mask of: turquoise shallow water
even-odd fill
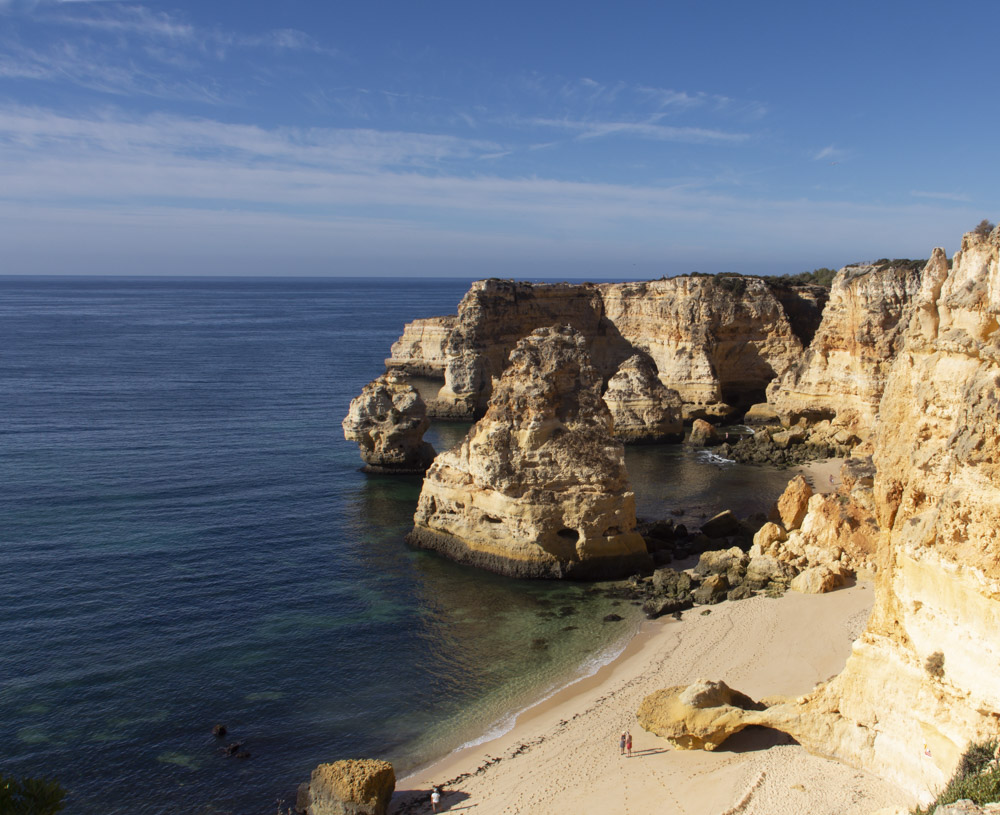
[[[405,546],[420,479],[363,475],[356,449],[344,441],[339,425],[351,398],[377,373],[406,320],[454,312],[466,281],[45,279],[0,278],[0,611],[0,770],[57,776],[70,791],[67,813],[272,813],[318,762],[359,755],[388,756],[402,772],[503,724],[507,714],[622,647],[635,615],[578,585],[519,583],[468,569]],[[693,517],[728,506],[745,513],[767,505],[784,484],[784,474],[713,464],[679,447],[649,447],[627,453],[642,515],[655,516],[680,506]],[[210,731],[220,721],[252,755],[245,762],[224,757]],[[432,442],[441,450],[462,436],[463,425],[433,427]],[[628,619],[615,625],[600,622],[612,607]]]

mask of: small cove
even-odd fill
[[[511,581],[454,564],[403,544],[420,486],[419,478],[366,475],[339,425],[351,398],[376,374],[407,320],[453,312],[468,281],[45,279],[0,279],[0,374],[3,496],[5,584],[0,588],[0,628],[6,647],[0,666],[0,762],[6,772],[56,776],[70,791],[66,813],[132,813],[139,793],[146,813],[272,813],[318,762],[371,754],[393,759],[401,773],[501,726],[509,714],[570,680],[588,662],[609,660],[638,626],[638,612],[590,592],[587,585]],[[766,508],[783,487],[788,473],[712,462],[701,452],[673,445],[629,448],[627,458],[641,517],[655,518],[679,509],[689,524],[729,507],[742,516]],[[245,762],[223,757],[210,728],[221,721],[252,755]],[[439,451],[459,440],[468,425],[439,423],[430,437]],[[612,609],[627,619],[611,625],[601,621]]]

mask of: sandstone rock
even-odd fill
[[[848,577],[844,570],[823,565],[818,565],[807,568],[791,579],[790,588],[801,593],[812,594],[819,594],[827,592],[844,585],[847,581]]]
[[[444,386],[429,410],[435,416],[473,418],[485,412],[494,379],[500,376],[516,343],[536,328],[557,324],[570,324],[584,336],[593,363],[605,381],[613,376],[621,363],[642,348],[652,358],[662,384],[679,392],[684,418],[721,418],[733,413],[736,405],[750,405],[773,378],[797,363],[819,317],[826,293],[816,288],[783,285],[773,280],[735,276],[686,276],[642,283],[600,284],[533,284],[493,279],[475,282],[459,305],[457,317],[413,321],[393,348],[387,367],[444,378]]]
[[[436,453],[431,445],[423,441],[423,435],[429,426],[425,405],[416,389],[401,375],[391,372],[375,379],[364,388],[361,395],[352,400],[348,414],[342,422],[345,438],[358,443],[362,459],[368,471],[422,472],[428,468]]]
[[[634,354],[623,362],[609,381],[603,397],[613,417],[615,436],[625,442],[637,442],[671,440],[679,441],[683,435],[681,412],[682,403],[678,393],[664,386],[657,377],[655,365],[646,354]]]
[[[754,591],[749,585],[742,583],[729,591],[726,596],[727,601],[737,601],[750,598],[754,596]]]
[[[391,357],[385,361],[387,369],[418,375],[443,378],[447,360],[447,347],[457,321],[454,316],[418,319],[406,324],[403,334],[391,348]]]
[[[705,552],[700,555],[699,561],[694,570],[695,574],[701,576],[713,574],[728,574],[732,572],[745,570],[749,559],[747,554],[736,546],[726,550],[718,550]]]
[[[767,554],[770,552],[774,544],[786,541],[788,537],[784,529],[776,523],[772,522],[768,522],[763,525],[754,536],[754,547],[757,549],[751,549],[751,557],[756,553]]]
[[[714,426],[702,419],[695,419],[692,424],[690,435],[688,440],[690,444],[701,446],[706,446],[718,444],[721,440]]]
[[[870,436],[889,370],[901,345],[912,302],[920,286],[921,268],[913,263],[882,261],[876,264],[844,267],[835,277],[819,328],[801,359],[767,387],[767,401],[787,427],[804,419],[811,423],[827,419],[832,421],[833,431],[846,430],[837,439],[838,444],[851,444]]]
[[[611,439],[611,416],[600,395],[600,377],[588,358],[585,339],[570,327],[538,329],[519,343],[495,389],[487,413],[458,446],[438,456],[425,477],[409,541],[418,546],[434,549],[463,562],[512,576],[589,578],[622,576],[651,569],[652,563],[641,536],[635,530],[634,495],[629,486],[621,443]]]
[[[726,595],[731,587],[730,582],[725,574],[713,574],[706,577],[701,584],[691,593],[695,603],[702,605],[716,604],[726,599]]]
[[[748,425],[761,424],[775,424],[779,421],[777,412],[773,406],[764,402],[752,405],[743,418],[744,423]]]
[[[297,802],[297,809],[310,815],[385,815],[396,781],[392,765],[382,760],[362,759],[358,760],[344,760],[318,766],[313,772],[309,784],[300,786]]]
[[[785,490],[778,500],[776,509],[778,517],[787,531],[797,529],[801,524],[806,514],[808,507],[808,502],[813,492],[803,476],[797,476],[789,482]]]
[[[968,744],[995,736],[1000,715],[1000,327],[1000,228],[985,236],[968,233],[950,268],[942,250],[935,250],[927,266],[879,405],[878,421],[870,440],[876,471],[873,490],[879,561],[874,609],[841,674],[798,700],[770,708],[754,722],[786,731],[810,751],[840,758],[902,786],[926,804],[951,777]],[[810,503],[809,537],[821,538],[821,517],[836,523],[826,502]]]
[[[790,581],[795,573],[794,568],[787,563],[766,555],[759,555],[750,558],[746,568],[745,581],[749,588],[756,589],[763,589],[770,583],[775,582]]]
[[[744,530],[740,522],[730,510],[726,510],[714,516],[701,526],[701,531],[707,536],[714,539],[743,534]]]
[[[714,750],[730,736],[757,722],[755,713],[763,708],[747,696],[731,689],[725,683],[701,680],[687,687],[678,686],[655,692],[644,699],[637,712],[638,722],[644,729],[661,737],[680,749],[695,749]]]
[[[690,592],[693,585],[691,577],[686,573],[667,568],[656,569],[652,577],[652,583],[655,590],[659,593],[672,596],[681,596]]]

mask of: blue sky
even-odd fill
[[[134,3],[114,0],[0,0],[0,273],[431,275],[635,279],[690,272],[786,273],[880,257],[926,257],[937,244],[953,253],[964,230],[1000,215],[997,67],[1000,2],[597,2],[307,2],[303,0]]]

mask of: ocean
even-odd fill
[[[386,757],[401,775],[469,742],[510,727],[513,713],[613,658],[639,626],[639,609],[603,597],[585,585],[510,580],[461,566],[404,544],[421,484],[418,476],[364,475],[356,446],[345,441],[340,425],[351,399],[378,373],[407,320],[454,312],[469,280],[229,278],[0,278],[0,773],[54,777],[68,790],[66,814],[103,815],[273,815],[317,764],[349,757]],[[628,448],[627,459],[641,517],[663,517],[676,508],[691,522],[725,508],[744,514],[768,508],[788,480],[782,471],[732,465],[679,445]],[[468,424],[435,423],[428,437],[439,451],[461,440]],[[222,747],[240,741],[249,758],[226,757]],[[222,741],[211,734],[219,722],[230,731]],[[611,610],[625,619],[603,622]]]

